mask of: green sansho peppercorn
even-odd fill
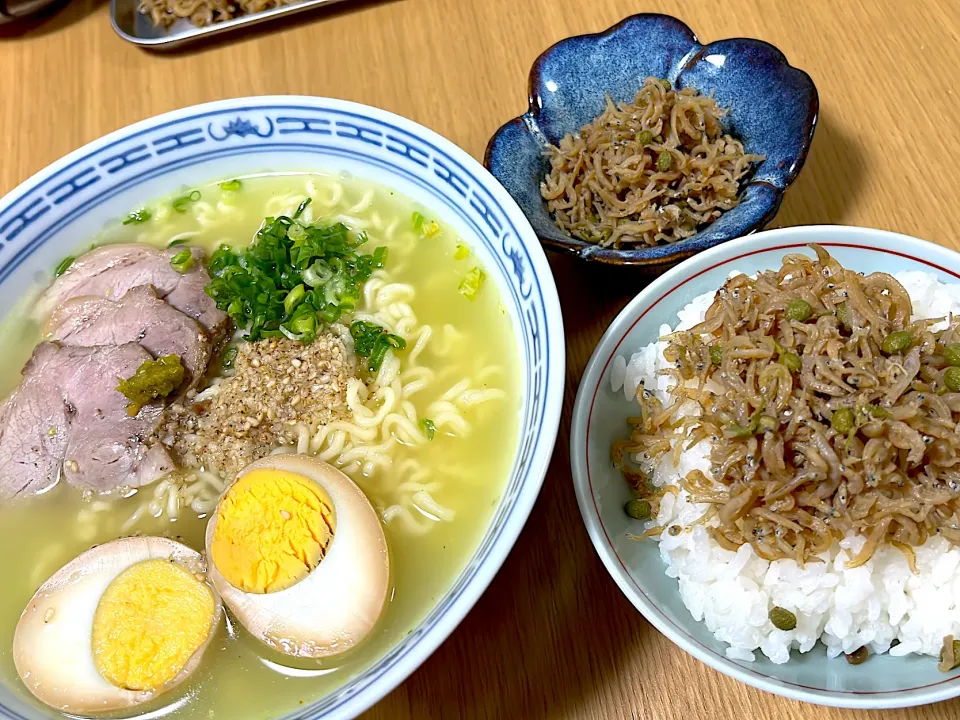
[[[852,322],[849,308],[846,302],[839,304],[836,309],[837,318],[841,326],[848,330],[852,330]]]
[[[835,411],[831,419],[831,427],[839,433],[845,435],[849,433],[853,428],[855,423],[855,418],[853,410],[847,407],[843,407]]]
[[[785,631],[790,631],[795,629],[797,625],[797,619],[794,613],[780,606],[774,606],[769,612],[769,618],[771,622],[777,629]]]
[[[636,139],[641,145],[646,146],[652,143],[653,139],[653,133],[648,130],[644,130],[637,134]]]
[[[954,343],[947,346],[944,352],[944,356],[948,364],[952,366],[960,366],[960,343]]]
[[[883,419],[887,419],[891,417],[891,413],[884,408],[873,404],[867,404],[862,408],[874,418]]]
[[[812,315],[813,310],[809,303],[801,299],[792,301],[788,303],[785,314],[788,319],[793,321],[804,322]]]
[[[913,342],[911,334],[907,331],[895,331],[886,336],[881,345],[881,349],[885,354],[890,355],[902,354],[910,348]]]
[[[661,172],[665,172],[671,169],[673,162],[673,157],[671,153],[665,150],[660,152],[657,158],[657,167]]]
[[[624,507],[626,514],[630,517],[637,520],[648,520],[651,516],[651,506],[648,501],[640,499],[633,499],[626,503]]]
[[[960,392],[960,367],[950,366],[952,367],[947,368],[943,375],[943,381],[945,386],[952,392]]]
[[[796,353],[790,352],[783,352],[779,358],[779,362],[787,367],[787,368],[792,374],[800,371],[802,367],[802,362],[800,358]]]
[[[709,349],[709,354],[712,365],[719,365],[722,363],[723,353],[722,348],[718,345],[712,345]]]

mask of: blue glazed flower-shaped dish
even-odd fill
[[[519,204],[544,245],[591,261],[661,270],[700,251],[761,229],[774,218],[786,189],[802,169],[813,137],[819,109],[818,91],[808,73],[791,66],[778,49],[760,40],[737,38],[702,45],[689,27],[675,18],[657,14],[640,14],[627,18],[603,33],[570,37],[545,50],[535,62],[529,77],[529,110],[501,127],[487,144],[485,164]],[[550,169],[546,149],[593,120],[603,111],[606,93],[616,102],[632,101],[647,76],[667,78],[679,89],[691,87],[705,94],[713,93],[719,105],[730,110],[724,121],[724,130],[742,140],[747,151],[767,156],[741,189],[741,203],[690,238],[672,244],[632,248],[604,248],[570,236],[555,225],[540,194],[540,182]]]

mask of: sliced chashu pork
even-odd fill
[[[117,345],[136,341],[156,358],[172,354],[179,356],[187,373],[188,384],[194,384],[205,372],[212,353],[212,343],[206,331],[194,320],[159,298],[152,286],[139,286],[131,289],[116,301],[96,296],[79,296],[68,300],[54,310],[48,319],[44,331],[46,339],[55,341],[65,346],[89,347],[103,345]]]
[[[39,300],[38,311],[45,317],[68,300],[83,296],[98,296],[117,301],[132,288],[145,285],[154,287],[157,295],[173,307],[192,318],[205,328],[215,342],[221,338],[227,327],[227,317],[204,291],[211,278],[203,265],[204,253],[200,248],[189,248],[196,260],[188,272],[182,274],[171,268],[170,259],[185,246],[160,250],[144,244],[116,244],[99,247],[76,259],[66,272],[56,279]]]
[[[23,370],[23,379],[0,408],[0,499],[39,493],[51,487],[58,480],[66,451],[68,419],[67,406],[62,400],[60,368],[46,367],[56,357],[59,347],[49,344],[43,344],[37,347]]]
[[[134,487],[151,483],[174,469],[174,464],[161,444],[149,444],[161,420],[163,406],[159,402],[145,406],[132,418],[126,410],[128,400],[116,390],[118,378],[131,376],[150,355],[142,346],[133,342],[115,346],[63,347],[54,343],[41,343],[23,370],[23,379],[0,409],[0,499],[39,493],[53,486],[60,478],[80,488],[103,492],[123,486]]]

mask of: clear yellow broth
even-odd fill
[[[438,382],[412,398],[422,418],[427,405],[460,378],[473,375],[483,366],[500,368],[491,375],[507,397],[478,407],[467,414],[474,428],[468,438],[456,438],[440,433],[416,455],[432,475],[444,482],[433,498],[456,513],[451,522],[436,522],[429,533],[416,537],[392,522],[385,524],[391,555],[392,586],[389,603],[372,637],[345,657],[321,661],[295,660],[276,653],[250,638],[238,623],[228,618],[194,676],[179,688],[123,717],[158,711],[169,718],[274,718],[320,699],[372,663],[408,634],[445,592],[477,546],[501,494],[514,452],[520,404],[517,353],[509,316],[503,309],[495,283],[487,281],[472,302],[457,292],[460,279],[479,263],[450,228],[442,225],[439,233],[426,239],[413,229],[415,211],[431,223],[431,213],[388,189],[368,182],[315,175],[277,175],[245,178],[239,191],[223,191],[217,183],[199,188],[201,199],[181,213],[171,210],[171,197],[144,205],[152,217],[146,223],[108,226],[99,238],[86,239],[78,254],[92,243],[147,242],[161,247],[177,236],[211,251],[223,241],[239,246],[251,242],[263,219],[309,193],[315,198],[310,213],[314,219],[340,217],[383,227],[395,222],[389,241],[383,232],[370,229],[367,253],[380,244],[389,246],[389,280],[413,284],[417,294],[411,304],[420,321],[438,329],[448,323],[462,332],[464,339],[442,358],[427,350],[420,362],[437,370]],[[75,488],[59,486],[48,494],[0,507],[0,576],[0,678],[25,698],[41,707],[19,681],[10,652],[18,616],[34,592],[56,569],[92,546],[127,534],[120,528],[142,501],[137,495],[113,502],[83,501]],[[39,339],[39,323],[14,309],[0,327],[6,361],[0,377],[0,391],[7,393],[18,383],[19,370]],[[135,532],[172,536],[201,551],[206,519],[184,509],[176,522],[149,517],[136,523]],[[352,474],[377,508],[390,502],[377,491],[392,479]],[[31,298],[22,299],[23,309],[31,306]]]

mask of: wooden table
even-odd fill
[[[525,108],[527,70],[540,51],[565,36],[602,30],[632,12],[657,11],[682,17],[706,41],[739,35],[761,38],[779,46],[793,64],[810,72],[819,88],[822,112],[811,154],[774,224],[844,223],[896,230],[960,248],[958,203],[960,147],[960,4],[955,0],[663,0],[657,3],[638,0],[400,0],[343,4],[171,55],[148,54],[124,42],[111,31],[106,0],[75,0],[63,10],[26,28],[0,28],[0,192],[5,192],[62,155],[107,132],[155,114],[199,102],[250,94],[295,93],[340,97],[383,107],[433,128],[479,158],[492,131]],[[568,337],[566,409],[553,462],[529,523],[501,572],[463,624],[420,670],[370,712],[369,718],[735,718],[742,720],[845,719],[880,717],[879,713],[819,709],[766,694],[730,680],[681,652],[644,621],[607,576],[582,526],[571,483],[568,446],[570,412],[581,373],[605,326],[643,283],[633,274],[600,272],[553,257]],[[886,713],[885,718],[948,719],[960,715],[960,700],[925,708]]]

